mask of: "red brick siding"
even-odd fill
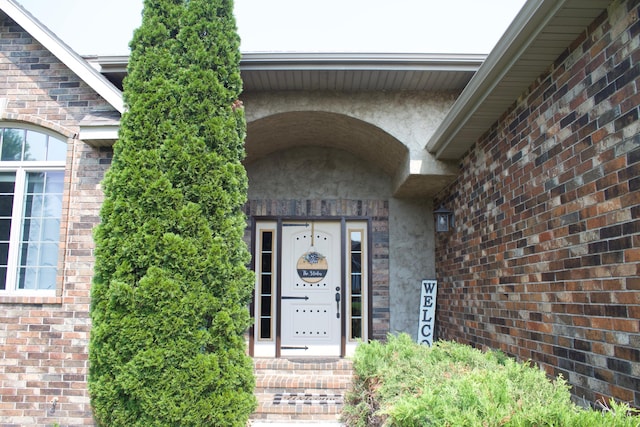
[[[66,172],[60,265],[57,296],[48,298],[0,296],[0,425],[40,426],[63,425],[93,425],[87,386],[88,342],[90,328],[89,304],[93,262],[92,228],[98,221],[102,195],[99,184],[110,162],[111,150],[92,148],[73,136],[79,131],[78,122],[92,109],[110,110],[107,103],[38,43],[0,12],[0,97],[7,100],[7,107],[0,115],[1,120],[14,120],[51,129],[69,138],[68,165]]]
[[[456,211],[456,230],[437,238],[437,275],[441,284],[438,299],[438,337],[454,339],[481,347],[498,348],[518,358],[538,362],[551,376],[561,374],[571,382],[575,395],[592,402],[603,396],[611,396],[640,406],[640,170],[640,26],[638,1],[623,1],[595,21],[554,64],[547,75],[541,76],[508,112],[490,129],[462,159],[459,179],[435,200]]]

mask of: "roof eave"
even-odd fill
[[[548,50],[549,62],[539,61],[534,64],[528,63],[524,73],[526,77],[513,80],[508,87],[499,90],[509,92],[507,97],[496,89],[508,73],[518,73],[515,67],[531,46],[544,31],[559,10],[573,0],[528,0],[492,51],[456,101],[448,114],[427,143],[426,149],[438,159],[451,160],[460,158],[476,141],[480,137],[483,130],[487,130],[531,84],[535,78],[545,72],[562,51],[555,48]],[[584,18],[584,28],[578,26],[575,34],[576,38],[597,15]]]

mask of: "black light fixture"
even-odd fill
[[[454,220],[453,211],[447,209],[442,205],[438,209],[434,211],[435,220],[436,224],[436,232],[446,232],[455,225]]]

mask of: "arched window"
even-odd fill
[[[36,291],[46,293],[54,292],[56,287],[63,195],[64,169],[67,150],[67,145],[64,140],[38,130],[0,124],[0,293],[28,293]]]

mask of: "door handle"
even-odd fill
[[[340,289],[340,287],[336,287],[336,291],[337,291],[335,295],[335,299],[337,306],[337,312],[336,314],[337,318],[340,318],[340,304],[341,296],[339,291]]]

